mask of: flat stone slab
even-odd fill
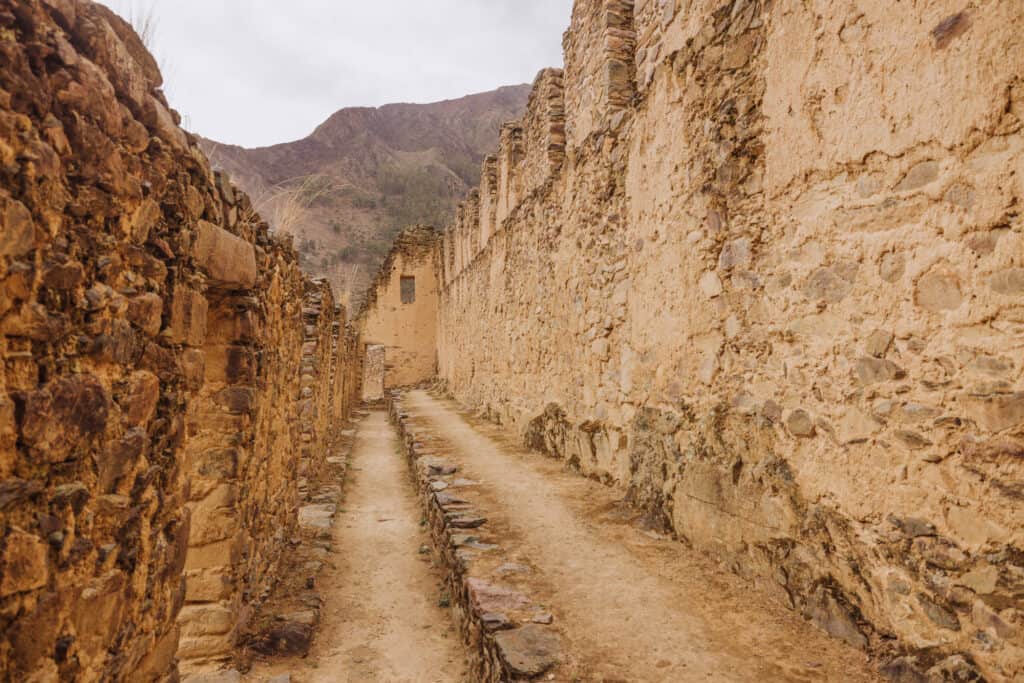
[[[298,520],[300,527],[311,529],[329,529],[331,526],[331,521],[336,511],[336,505],[325,503],[305,506],[299,509],[298,516]]]
[[[528,624],[519,628],[497,632],[494,636],[502,660],[514,674],[524,676],[539,676],[558,663],[560,656],[560,642],[556,633],[552,630],[536,624]]]
[[[183,679],[183,683],[241,683],[241,673],[236,670],[228,670],[209,673],[191,675]]]
[[[458,470],[456,466],[440,461],[435,461],[427,464],[428,472],[431,476],[447,476],[455,474]]]
[[[450,494],[441,492],[437,492],[434,495],[436,502],[443,507],[454,505],[466,504],[469,502],[457,496]]]
[[[463,529],[471,529],[478,528],[487,522],[487,518],[472,516],[458,516],[451,519],[449,523],[452,528]]]
[[[513,625],[506,615],[499,613],[484,613],[480,618],[485,628],[489,631],[494,631],[512,628]]]
[[[513,610],[525,607],[530,604],[530,600],[522,593],[513,589],[489,583],[474,577],[470,577],[466,581],[470,596],[477,610],[481,613],[501,613],[508,610]]]

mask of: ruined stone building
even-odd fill
[[[848,651],[871,656],[871,671],[892,681],[1024,681],[1024,4],[1013,0],[882,2],[875,0],[576,0],[564,42],[564,67],[539,73],[524,118],[505,125],[473,191],[445,230],[414,227],[399,236],[362,310],[349,322],[325,285],[304,278],[288,238],[271,234],[246,198],[209,164],[162,96],[158,68],[129,25],[88,0],[0,0],[0,662],[2,680],[163,681],[222,665],[242,643],[290,550],[306,485],[319,475],[357,401],[387,399],[411,465],[473,680],[596,679],[571,651],[588,645],[560,615],[558,590],[542,601],[491,585],[518,565],[516,515],[501,516],[501,480],[479,476],[488,494],[476,502],[460,472],[489,441],[475,435],[458,468],[434,403],[406,387],[429,383],[512,439],[623,497],[650,533],[719,563],[784,613],[809,622]],[[781,667],[757,680],[841,680],[820,672],[792,678]],[[536,592],[561,580],[537,561]]]
[[[271,582],[295,528],[300,479],[321,465],[336,426],[349,413],[358,384],[359,360],[345,331],[345,316],[325,285],[306,281],[289,240],[273,235],[224,175],[215,174],[160,92],[160,71],[130,26],[100,4],[83,2],[0,2],[0,320],[0,544],[0,677],[4,680],[161,680],[190,664],[226,657]]]
[[[437,371],[436,327],[439,286],[434,260],[439,234],[427,225],[408,228],[398,236],[373,285],[356,323],[365,352],[363,398],[370,401],[384,399],[384,389],[414,385],[434,377]]]

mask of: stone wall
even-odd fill
[[[571,147],[579,146],[592,134],[609,126],[613,118],[631,104],[635,92],[634,73],[634,58],[636,38],[633,0],[589,0],[574,3],[570,27],[563,38],[565,58],[565,86],[567,139]]]
[[[964,7],[949,0],[922,3],[795,3],[577,0],[566,45],[563,91],[568,143],[564,161],[538,186],[544,154],[524,131],[542,114],[538,91],[524,120],[507,126],[500,139],[496,221],[452,226],[438,253],[443,272],[438,345],[440,375],[458,399],[517,429],[529,444],[617,487],[682,539],[723,559],[836,636],[886,656],[893,676],[978,668],[992,681],[1024,677],[1024,346],[1024,227],[1020,215],[1024,160],[1024,5],[988,0]],[[500,187],[538,187],[502,206]],[[486,164],[482,188],[496,184]]]
[[[439,283],[435,259],[440,241],[439,233],[427,226],[416,226],[403,231],[397,238],[368,294],[367,301],[354,322],[364,357],[367,348],[383,346],[383,384],[364,396],[368,400],[382,399],[384,389],[413,385],[436,376],[436,338]],[[379,360],[375,353],[373,359],[365,358],[367,376],[379,376]],[[474,197],[469,204],[478,218],[478,200]],[[468,208],[462,207],[459,215],[464,215]],[[467,234],[467,245],[471,236]]]
[[[186,458],[189,465],[191,528],[186,569],[186,603],[179,617],[183,633],[179,653],[184,673],[205,669],[229,658],[252,617],[278,577],[277,567],[295,535],[297,510],[305,480],[316,475],[324,465],[331,428],[342,416],[334,412],[331,368],[336,329],[336,312],[329,286],[324,282],[311,283],[302,278],[290,249],[274,258],[261,273],[267,278],[256,286],[263,296],[235,293],[223,297],[207,295],[210,303],[205,344],[205,382],[191,407]]]
[[[160,92],[160,71],[131,28],[101,5],[83,0],[0,0],[0,395],[0,679],[33,681],[174,680],[179,654],[191,664],[221,656],[272,579],[275,565],[290,540],[301,467],[316,467],[333,422],[348,409],[355,386],[348,338],[337,342],[345,321],[326,291],[305,281],[290,243],[270,235],[248,200],[223,176],[215,174]]]

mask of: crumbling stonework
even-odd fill
[[[345,319],[323,288],[305,281],[290,243],[270,235],[247,199],[211,167],[162,97],[158,67],[132,29],[102,5],[82,0],[0,0],[0,406],[0,679],[26,681],[175,680],[178,655],[192,664],[225,656],[232,639],[274,577],[274,567],[290,541],[302,468],[316,468],[332,422],[349,408],[358,381],[349,366],[352,343],[341,335]]]
[[[323,467],[332,425],[340,416],[332,413],[331,357],[336,329],[335,308],[329,287],[325,282],[310,283],[302,279],[290,250],[275,267],[260,271],[269,277],[257,287],[266,297],[232,295],[222,300],[210,296],[210,319],[205,342],[205,383],[191,407],[187,460],[190,464],[190,505],[192,525],[186,568],[186,604],[179,617],[183,635],[178,653],[186,673],[230,659],[251,618],[279,576],[278,565],[292,542],[297,522],[296,514],[307,479]]]
[[[403,410],[401,392],[388,391],[387,401],[390,418],[402,435],[404,451],[423,509],[424,520],[445,571],[445,599],[452,603],[454,616],[462,640],[467,649],[472,680],[482,683],[537,680],[542,676],[553,678],[566,673],[559,665],[564,658],[561,635],[557,627],[550,626],[553,616],[527,594],[531,582],[519,579],[513,587],[506,575],[500,583],[494,577],[503,575],[502,568],[523,566],[510,562],[507,539],[492,531],[472,489],[475,484],[460,475],[459,468],[450,461],[442,443],[423,425]]]
[[[368,294],[366,303],[352,322],[363,358],[366,390],[363,397],[367,400],[383,399],[385,389],[413,385],[436,376],[436,353],[437,307],[439,285],[435,260],[440,236],[432,227],[414,226],[402,232],[397,238]]]
[[[973,4],[829,3],[577,0],[567,36],[561,103],[542,77],[523,121],[505,126],[496,158],[485,163],[479,200],[472,198],[441,243],[440,374],[457,398],[516,428],[530,444],[620,488],[680,538],[722,557],[838,638],[889,656],[888,673],[903,680],[981,673],[993,681],[1024,677],[1024,510],[1020,482],[1024,480],[1023,225],[1024,111],[1024,6],[994,1]],[[535,131],[547,108],[563,111],[566,130],[565,160],[553,165]]]

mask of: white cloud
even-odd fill
[[[568,24],[573,0],[244,0],[109,0],[108,5],[123,15],[144,13],[151,5],[158,25],[152,47],[164,70],[168,99],[195,132],[225,142],[255,147],[304,137],[336,110],[348,106],[376,106],[392,102],[430,102],[530,81],[541,67],[561,65],[561,35]]]

